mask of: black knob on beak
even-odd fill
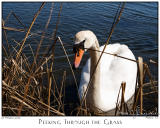
[[[75,65],[73,63],[72,68],[74,70],[76,70]]]

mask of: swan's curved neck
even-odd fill
[[[97,64],[98,60],[100,56],[100,53],[95,51],[98,50],[99,50],[99,44],[97,39],[94,44],[93,44],[91,48],[93,50],[88,51],[90,52],[91,60],[91,68],[90,72],[91,70],[90,75],[92,75],[95,68]],[[97,67],[96,70],[97,68],[96,72],[93,74],[99,73],[97,71],[100,70],[98,65]]]
[[[98,106],[97,102],[98,104],[97,100],[100,101],[100,68],[99,64],[100,65],[99,63],[98,66],[96,67],[99,57],[100,57],[100,53],[95,51],[95,50],[99,50],[99,44],[97,39],[91,49],[93,49],[93,52],[92,50],[88,51],[90,52],[91,60],[90,78],[91,80],[91,76],[93,77],[91,81],[91,85],[90,86],[87,94],[87,98],[90,103],[90,105],[97,107],[98,107],[97,104]],[[96,68],[96,70],[94,69]],[[94,75],[93,73],[94,71]]]

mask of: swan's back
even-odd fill
[[[111,55],[106,54],[104,53],[101,59],[100,64],[100,84],[101,90],[100,88],[101,99],[102,101],[100,105],[99,104],[101,110],[106,111],[110,110],[116,107],[116,103],[119,90],[122,82],[124,81],[126,82],[125,99],[126,101],[134,94],[136,82],[137,69],[137,65],[135,62],[124,59]],[[119,55],[127,58],[135,60],[135,58],[133,54],[129,48],[125,45],[115,44],[111,44],[107,46],[105,52],[106,52]],[[87,87],[90,77],[90,58],[89,58],[86,63],[82,70],[80,83],[79,90],[80,97],[82,97]],[[101,46],[100,49],[101,52],[105,46]]]

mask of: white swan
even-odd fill
[[[127,102],[133,95],[135,91],[136,80],[137,70],[137,65],[135,62],[120,58],[115,56],[109,55],[104,53],[93,76],[93,78],[91,82],[91,85],[87,93],[86,97],[87,105],[91,110],[95,111],[96,107],[97,108],[105,112],[112,110],[116,107],[118,93],[122,82],[124,81],[126,82],[125,97],[125,102]],[[73,66],[77,69],[79,65],[84,52],[84,51],[88,51],[85,48],[90,49],[103,51],[104,46],[99,47],[99,44],[97,38],[94,33],[88,30],[86,31],[82,31],[78,32],[75,36],[75,43],[73,49],[75,53],[75,57]],[[93,71],[101,53],[90,50],[89,49],[90,56],[82,70],[79,91],[81,99],[86,89],[90,79],[90,75]],[[113,44],[107,45],[105,52],[116,54],[120,56],[126,57],[135,60],[135,58],[133,54],[129,48],[125,45],[123,45],[116,43],[118,44]]]

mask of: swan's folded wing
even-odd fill
[[[101,80],[102,90],[108,90],[108,92],[113,92],[115,97],[111,100],[116,100],[122,82],[126,82],[125,99],[126,100],[128,100],[133,94],[135,89],[137,70],[137,65],[135,62],[121,58],[114,56],[105,54],[102,58],[101,65],[101,67],[105,67],[104,70],[101,70],[101,75],[104,77],[101,77]],[[133,54],[129,48],[125,45],[115,44],[111,45],[110,44],[108,48],[107,46],[106,52],[107,52],[121,56],[131,59],[135,60],[135,58]],[[104,83],[102,82],[105,81]]]

